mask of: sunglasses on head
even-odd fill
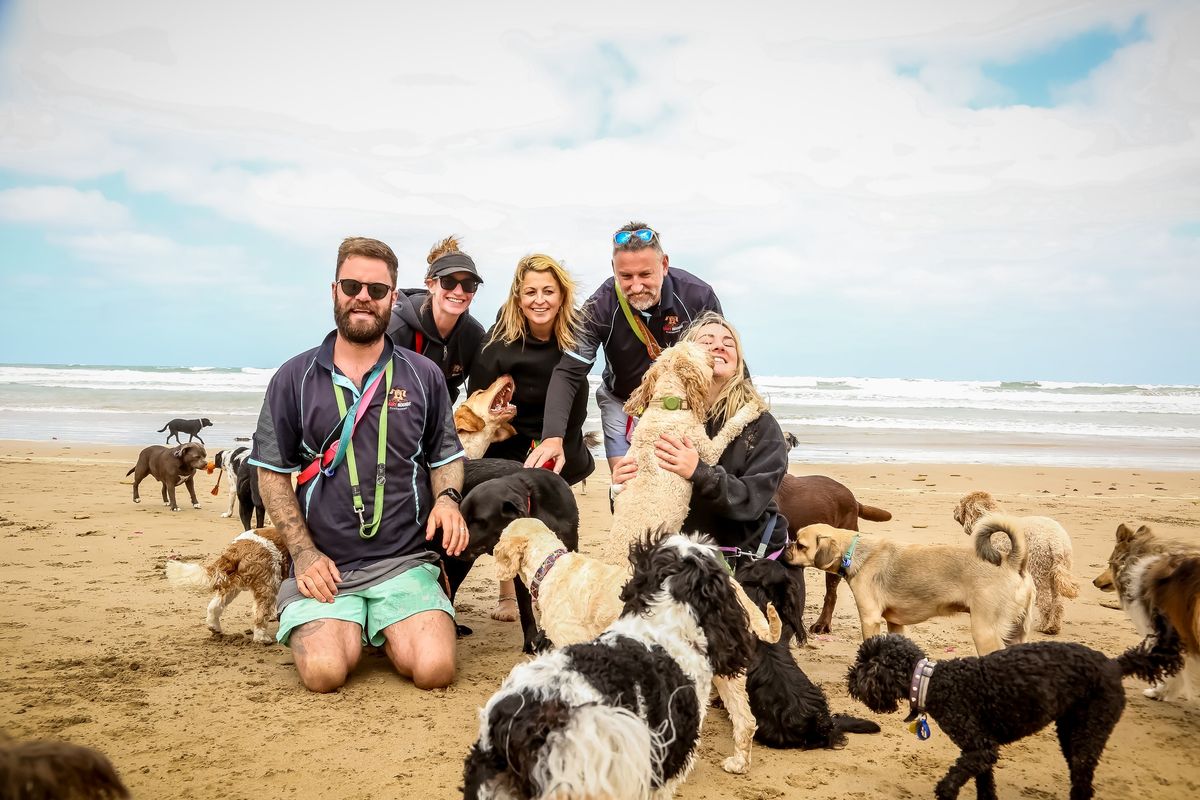
[[[477,290],[481,282],[479,279],[471,277],[461,278],[457,278],[452,275],[445,275],[438,278],[439,283],[442,289],[446,291],[453,291],[456,286],[461,285],[465,293],[470,294],[474,294]]]
[[[367,283],[352,279],[341,279],[336,282],[343,294],[350,298],[357,297],[365,286],[369,296],[372,300],[383,300],[393,288],[388,284],[375,282]]]
[[[614,244],[620,246],[626,244],[635,236],[643,242],[649,244],[657,235],[654,230],[647,228],[642,228],[633,231],[623,230],[616,232],[613,237]]]

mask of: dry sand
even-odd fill
[[[249,600],[241,597],[225,612],[226,636],[212,637],[203,625],[205,597],[171,589],[161,576],[168,553],[201,560],[217,553],[238,531],[237,522],[219,517],[227,501],[209,496],[215,475],[198,478],[202,509],[172,513],[157,503],[157,483],[143,484],[143,505],[133,505],[127,472],[137,448],[0,442],[0,690],[0,728],[17,737],[60,738],[97,747],[109,755],[137,798],[457,797],[463,757],[477,732],[477,711],[520,657],[518,626],[487,619],[494,595],[490,558],[481,561],[462,589],[459,616],[476,634],[460,642],[458,680],[448,691],[420,692],[393,674],[382,654],[370,653],[344,690],[323,697],[301,689],[287,648],[251,642]],[[1014,513],[1054,515],[1073,536],[1080,597],[1068,604],[1061,640],[1079,641],[1114,655],[1137,640],[1131,622],[1089,583],[1103,568],[1119,521],[1150,523],[1160,533],[1196,541],[1200,535],[1200,473],[888,464],[824,465],[795,471],[828,475],[849,485],[862,502],[890,509],[895,520],[862,528],[904,541],[968,542],[950,516],[956,499],[969,490],[989,489]],[[749,775],[726,775],[718,764],[730,750],[730,725],[723,710],[709,714],[696,768],[677,796],[692,799],[926,797],[957,752],[935,725],[933,739],[922,743],[904,730],[901,713],[876,718],[847,696],[843,676],[860,639],[852,597],[843,583],[833,633],[800,650],[800,665],[827,691],[832,709],[877,719],[885,731],[877,736],[855,736],[843,751],[775,751],[758,745]],[[1200,793],[1200,704],[1160,704],[1143,698],[1138,681],[1126,681],[1127,709],[1105,752],[1096,777],[1097,797],[1196,798]],[[1066,798],[1067,771],[1051,729],[1004,749],[996,774],[1001,798]],[[914,625],[909,634],[937,659],[973,654],[965,615]],[[606,478],[599,474],[580,500],[584,548],[607,530]],[[814,617],[823,592],[823,576],[808,573],[809,621]]]

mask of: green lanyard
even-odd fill
[[[379,417],[378,442],[373,519],[369,525],[365,522],[365,507],[362,499],[355,458],[352,436],[346,448],[346,458],[354,508],[360,523],[360,537],[366,539],[373,538],[378,530],[382,518],[385,475],[387,420],[388,403],[393,373],[393,360],[389,359],[385,369],[385,385]],[[347,416],[347,407],[341,390],[335,383],[334,391],[340,415]]]

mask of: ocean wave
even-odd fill
[[[1200,439],[1200,428],[1126,426],[1111,424],[1077,423],[1061,420],[1036,421],[1026,420],[959,420],[939,418],[933,420],[879,417],[804,417],[782,416],[776,413],[776,417],[781,426],[798,428],[813,427],[943,432],[970,434],[1004,433],[1043,436],[1115,437],[1128,438]]]

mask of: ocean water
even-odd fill
[[[1200,469],[1200,385],[1124,385],[1043,381],[956,381],[884,378],[765,376],[755,379],[784,430],[792,432],[801,443],[789,454],[793,462],[819,464],[877,462],[1026,464],[1123,467],[1151,469]],[[273,369],[239,368],[0,365],[0,439],[146,445],[163,442],[167,434],[155,432],[173,417],[207,417],[215,424],[201,432],[211,449],[250,437]],[[588,430],[600,428],[594,396],[589,407]]]

